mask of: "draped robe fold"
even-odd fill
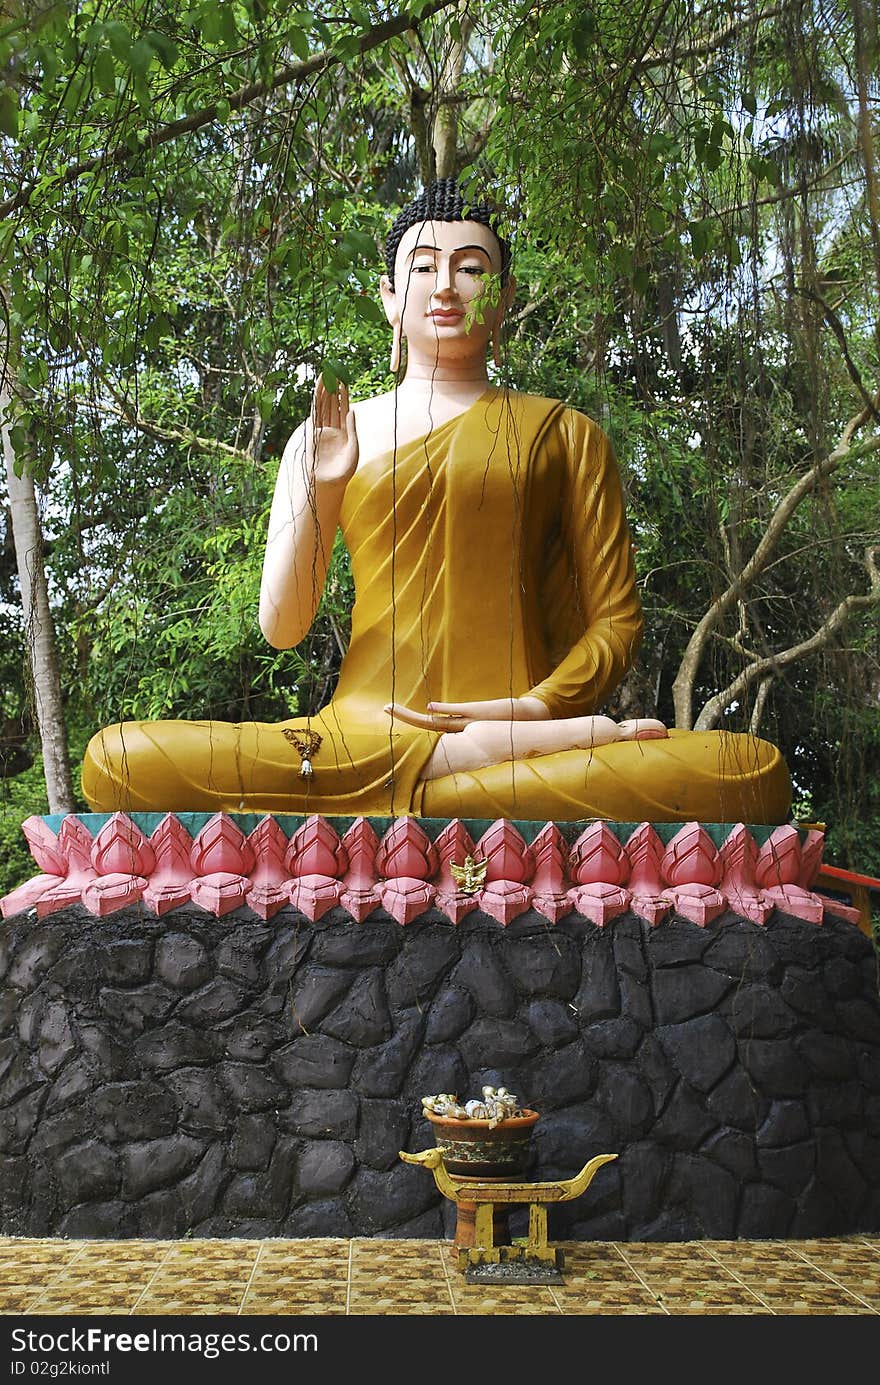
[[[422,782],[420,778],[438,735],[390,719],[382,708],[390,700],[421,710],[430,701],[462,701],[532,694],[544,701],[553,717],[581,716],[599,709],[624,676],[639,645],[642,621],[619,475],[609,439],[592,420],[554,400],[490,389],[464,413],[417,440],[362,462],[347,487],[339,520],[351,559],[355,590],[350,643],[332,701],[316,715],[275,724],[174,721],[117,724],[98,733],[88,747],[83,767],[83,792],[92,809],[253,811],[340,816],[417,814],[430,817],[719,821],[782,822],[791,796],[787,770],[777,748],[748,735],[673,732],[667,741],[627,742],[508,761],[480,770]],[[300,777],[301,757],[283,728],[320,735],[311,780]]]

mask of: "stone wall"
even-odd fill
[[[41,922],[28,913],[6,921],[0,937],[0,1234],[102,1237],[257,1236],[450,1236],[454,1219],[427,1171],[402,1164],[397,1152],[433,1144],[419,1097],[444,1090],[475,1097],[484,1083],[505,1084],[539,1112],[532,1177],[569,1177],[594,1153],[618,1152],[580,1200],[552,1208],[550,1232],[557,1239],[795,1238],[880,1231],[880,1009],[876,954],[857,927],[829,917],[821,927],[776,913],[764,927],[726,913],[704,928],[675,916],[654,927],[628,914],[601,928],[573,914],[553,926],[535,912],[505,927],[477,912],[455,926],[431,913],[404,927],[378,911],[360,925],[338,909],[314,924],[288,907],[267,924],[245,909],[220,921],[193,907],[155,919],[135,906],[101,922],[76,905]]]

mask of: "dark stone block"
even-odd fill
[[[724,1125],[707,1138],[700,1148],[699,1152],[725,1168],[741,1182],[757,1177],[757,1167],[754,1140],[744,1132]]]
[[[234,980],[247,990],[262,979],[261,957],[273,935],[272,931],[264,925],[238,923],[236,927],[221,941],[215,952],[215,964],[219,972]]]
[[[278,1114],[280,1123],[284,1129],[301,1136],[325,1138],[332,1136],[349,1140],[354,1137],[358,1123],[359,1102],[356,1093],[348,1090],[316,1089],[303,1088],[295,1091],[286,1110]]]
[[[816,1169],[816,1148],[814,1140],[810,1139],[791,1145],[758,1149],[758,1164],[762,1181],[782,1189],[794,1197],[806,1188]]]
[[[649,967],[646,951],[646,942],[642,922],[637,916],[627,915],[616,921],[612,931],[612,944],[616,965],[619,972],[623,971],[637,981],[646,982],[649,975]]]
[[[577,1173],[589,1159],[599,1154],[619,1152],[617,1127],[611,1118],[591,1103],[583,1103],[560,1110],[543,1113],[534,1128],[531,1143],[541,1167],[550,1166],[565,1170],[567,1177]]]
[[[814,1029],[799,1036],[795,1041],[795,1047],[810,1069],[821,1077],[835,1079],[845,1079],[851,1076],[855,1069],[855,1057],[852,1044],[840,1036],[827,1034]]]
[[[189,1229],[185,1210],[179,1190],[175,1188],[164,1188],[141,1197],[134,1206],[134,1218],[137,1236],[146,1239],[183,1237]]]
[[[388,1239],[399,1239],[403,1240],[441,1238],[445,1236],[442,1218],[442,1209],[438,1207],[427,1210],[414,1217],[388,1229],[385,1234]]]
[[[25,1152],[36,1125],[45,1097],[44,1089],[39,1088],[27,1095],[4,1110],[0,1126],[0,1153],[11,1155],[21,1154]]]
[[[315,962],[354,969],[386,964],[393,961],[400,951],[403,944],[403,930],[395,921],[370,918],[360,925],[353,924],[350,919],[319,932],[315,937],[311,955]]]
[[[864,1117],[866,1130],[873,1136],[880,1137],[880,1095],[872,1095],[865,1098],[864,1107]]]
[[[288,1039],[288,1031],[284,1026],[269,1019],[256,1019],[251,1012],[246,1012],[243,1016],[222,1027],[222,1034],[226,1055],[231,1059],[249,1062],[262,1062]]]
[[[157,1138],[173,1133],[177,1123],[178,1104],[172,1095],[162,1087],[148,1081],[133,1081],[109,1084],[93,1095],[92,1102],[97,1133],[109,1141]]]
[[[389,1041],[373,1049],[361,1053],[354,1068],[353,1085],[366,1096],[379,1097],[390,1097],[398,1095],[402,1088],[411,1064],[419,1050],[424,1026],[424,1016],[419,1010],[398,1017],[396,1033]]]
[[[413,1097],[416,1109],[420,1109],[419,1103],[422,1096],[438,1094],[442,1092],[458,1094],[463,1101],[479,1095],[479,1091],[468,1090],[470,1083],[469,1072],[457,1048],[451,1045],[425,1045],[419,1052],[414,1062],[406,1083],[406,1089]]]
[[[429,1044],[441,1043],[456,1039],[472,1021],[476,1012],[474,1001],[469,991],[460,986],[448,984],[442,987],[433,1002],[428,1013],[425,1035],[425,1042]]]
[[[196,1067],[180,1069],[164,1078],[165,1084],[174,1095],[179,1112],[179,1127],[188,1133],[197,1136],[210,1136],[224,1131],[226,1127],[228,1102],[225,1094],[220,1088],[214,1070]]]
[[[276,1052],[272,1058],[272,1065],[284,1083],[293,1088],[308,1086],[324,1088],[343,1088],[348,1086],[356,1056],[356,1050],[326,1035],[313,1034],[300,1037]]]
[[[308,1203],[294,1209],[283,1223],[282,1232],[284,1236],[295,1238],[328,1237],[339,1238],[351,1238],[357,1233],[342,1199],[325,1199]]]
[[[244,1114],[235,1121],[232,1138],[229,1149],[229,1159],[232,1167],[238,1170],[262,1170],[268,1167],[275,1144],[276,1134],[274,1119],[270,1116],[259,1114]]]
[[[613,1058],[620,1059],[632,1057],[641,1043],[644,1031],[629,1015],[622,1015],[617,1017],[582,1025],[583,1042],[587,1050],[601,1058]]]
[[[118,1157],[108,1146],[97,1140],[89,1140],[65,1151],[55,1162],[55,1171],[61,1191],[67,1206],[84,1202],[109,1199],[118,1193],[120,1184],[120,1169]]]
[[[666,965],[655,972],[653,979],[653,991],[656,1017],[660,1024],[675,1024],[715,1010],[734,984],[728,977],[699,966],[689,964],[676,967]]]
[[[829,936],[814,924],[787,915],[777,910],[771,917],[765,928],[765,932],[781,961],[787,966],[792,964],[809,968],[820,966],[829,954]]]
[[[731,920],[718,927],[702,959],[705,964],[745,984],[757,979],[763,982],[775,982],[780,978],[781,968],[777,955],[767,939],[762,927],[746,920]]]
[[[499,942],[492,934],[481,933],[467,941],[461,959],[450,974],[449,984],[464,989],[472,996],[476,1014],[486,1017],[509,1018],[514,1014],[517,1002],[516,991],[510,975],[501,960]]]
[[[524,1013],[524,1018],[539,1044],[548,1047],[562,1047],[578,1037],[578,1026],[570,1005],[554,999],[541,998],[530,1001]]]
[[[654,1009],[649,986],[627,972],[620,972],[618,976],[621,1010],[623,1015],[636,1023],[644,1031],[650,1030],[654,1023]]]
[[[12,1055],[5,1074],[0,1082],[0,1108],[17,1102],[20,1098],[36,1088],[47,1085],[46,1075],[40,1070],[35,1056],[29,1052],[9,1050]]]
[[[15,1027],[20,1042],[28,1047],[34,1047],[38,1041],[39,1027],[47,1001],[46,989],[42,988],[24,997],[18,996],[18,1008]],[[0,1045],[0,1076],[8,1068],[12,1055],[17,1051],[18,1045],[11,1034]]]
[[[626,1141],[646,1135],[652,1124],[655,1112],[651,1089],[631,1066],[620,1063],[605,1062],[600,1066],[595,1091],[595,1099],[609,1113]]]
[[[229,1174],[225,1152],[220,1144],[209,1145],[203,1158],[193,1172],[179,1182],[177,1189],[185,1215],[188,1228],[195,1228],[213,1213],[225,1189]]]
[[[273,938],[266,950],[263,960],[264,976],[275,980],[278,985],[286,987],[313,946],[317,945],[316,929],[300,915],[293,914],[297,921],[291,925],[280,921],[286,917],[283,912],[272,921],[276,925]]]
[[[744,1239],[782,1238],[787,1235],[796,1211],[796,1205],[794,1199],[778,1188],[752,1182],[743,1188],[736,1231],[737,1238]]]
[[[106,1026],[86,1023],[81,1018],[78,1026],[79,1038],[83,1048],[94,1059],[97,1069],[102,1076],[112,1081],[124,1077],[127,1068],[128,1054],[127,1048],[120,1043],[108,1032]]]
[[[659,1111],[663,1108],[678,1079],[676,1072],[655,1033],[650,1032],[645,1034],[637,1051],[637,1062],[638,1068],[651,1088],[654,1097],[655,1109]]]
[[[737,1066],[727,1074],[707,1096],[706,1103],[709,1111],[723,1124],[730,1125],[745,1131],[755,1131],[765,1118],[770,1104],[768,1099],[755,1086],[746,1072]]]
[[[640,1242],[670,1242],[691,1241],[705,1238],[705,1234],[698,1219],[694,1213],[687,1209],[678,1206],[670,1208],[665,1208],[651,1221],[630,1226],[628,1239]]]
[[[792,1045],[784,1040],[755,1040],[741,1040],[739,1046],[744,1067],[761,1093],[768,1097],[796,1097],[804,1094],[809,1080],[808,1070]]]
[[[373,1235],[384,1234],[396,1225],[401,1225],[432,1207],[438,1198],[433,1176],[429,1171],[400,1162],[394,1169],[379,1172],[363,1167],[356,1171],[349,1188],[347,1200],[357,1235]]]
[[[3,987],[0,991],[0,1035],[6,1035],[13,1030],[20,1012],[22,1001],[20,993],[11,987]]]
[[[57,1228],[57,1235],[72,1239],[119,1239],[136,1236],[138,1232],[135,1211],[131,1206],[116,1200],[86,1203],[73,1208],[62,1216]]]
[[[233,1110],[249,1112],[277,1106],[284,1096],[284,1089],[277,1079],[259,1065],[227,1062],[219,1065],[218,1074],[222,1085],[229,1095]]]
[[[293,1187],[295,1196],[324,1197],[340,1192],[349,1182],[355,1168],[355,1157],[349,1145],[340,1141],[324,1140],[308,1144],[301,1152],[296,1161]]]
[[[140,1033],[166,1017],[177,1001],[177,997],[163,985],[152,983],[133,990],[102,988],[99,999],[100,1010],[119,1028],[121,1034]]]
[[[620,1012],[620,993],[610,936],[596,928],[592,936],[585,937],[582,960],[581,983],[572,1002],[582,1025],[592,1024],[598,1021],[618,1016]]]
[[[662,1144],[676,1149],[689,1150],[697,1149],[723,1118],[720,1113],[710,1114],[692,1089],[682,1081],[677,1085],[651,1131],[652,1138]]]
[[[690,921],[672,916],[666,919],[661,927],[653,928],[646,937],[646,949],[649,965],[652,969],[678,968],[684,965],[700,962],[712,941],[712,934]]]
[[[52,1084],[47,1094],[45,1109],[47,1113],[63,1109],[73,1103],[81,1100],[99,1084],[93,1061],[87,1057],[80,1057],[70,1061]]]
[[[377,969],[360,973],[354,980],[343,1003],[339,1005],[320,1022],[322,1032],[362,1049],[382,1043],[390,1037],[392,1032],[392,1022],[385,995],[382,974]]]
[[[841,1212],[833,1197],[829,1197],[828,1190],[814,1178],[798,1199],[795,1212],[786,1234],[795,1240],[802,1240],[827,1237],[833,1234],[841,1234]]]
[[[847,1152],[866,1181],[871,1187],[880,1190],[880,1138],[873,1137],[863,1130],[844,1130],[842,1133]]]
[[[132,1045],[132,1051],[140,1065],[157,1073],[165,1073],[181,1067],[216,1060],[223,1052],[224,1046],[219,1035],[212,1031],[205,1032],[174,1020],[167,1024],[140,1035]]]
[[[788,1005],[812,1024],[818,1024],[825,1028],[835,1029],[836,1021],[833,1006],[818,971],[789,966],[786,971],[781,988],[782,997]]]
[[[406,928],[402,949],[388,967],[386,975],[386,992],[388,1002],[393,1011],[427,1003],[433,996],[440,982],[459,958],[460,942],[457,932],[448,925],[421,924],[415,921]]]
[[[865,1103],[865,1095],[857,1081],[814,1084],[807,1093],[807,1106],[811,1123],[815,1126],[824,1124],[842,1126],[848,1123],[861,1124]]]
[[[699,1154],[675,1153],[673,1165],[666,1183],[664,1195],[668,1205],[672,1207],[679,1206],[694,1218],[701,1238],[721,1240],[735,1237],[737,1224],[738,1180],[723,1167]]]
[[[777,990],[763,983],[749,983],[737,987],[726,1000],[722,1011],[734,1033],[743,1038],[776,1038],[790,1033],[799,1023],[798,1015],[782,998]]]
[[[240,1173],[231,1177],[223,1195],[222,1212],[237,1219],[244,1217],[277,1220],[287,1216],[290,1208],[294,1183],[294,1170],[296,1159],[296,1143],[292,1138],[284,1137],[278,1140],[268,1170],[255,1173]]]
[[[458,1045],[466,1066],[472,1071],[486,1064],[505,1069],[517,1066],[535,1053],[537,1046],[535,1039],[528,1027],[518,1020],[485,1017],[476,1019],[459,1039]]]
[[[863,988],[860,967],[842,956],[835,956],[826,962],[822,970],[823,983],[828,994],[835,1000],[845,1000],[861,994]]]
[[[575,1042],[561,1049],[549,1052],[525,1066],[513,1089],[521,1100],[532,1106],[536,1103],[541,1111],[550,1111],[582,1101],[593,1093],[596,1081],[597,1064],[582,1042]]]
[[[855,1229],[856,1214],[868,1191],[868,1186],[850,1155],[840,1130],[829,1127],[819,1127],[816,1131],[816,1180],[833,1198],[844,1211],[848,1228]]]
[[[639,1140],[627,1145],[620,1158],[623,1205],[628,1221],[650,1221],[659,1213],[663,1205],[663,1190],[671,1165],[672,1157],[670,1151],[650,1141]]]
[[[28,929],[20,944],[15,948],[6,974],[5,985],[26,992],[31,990],[64,953],[72,932],[71,926],[61,923],[55,916],[49,924],[39,924]],[[93,973],[94,963],[92,958],[91,969]]]
[[[137,1199],[154,1190],[174,1183],[189,1173],[205,1152],[205,1144],[180,1133],[164,1138],[129,1144],[122,1152],[123,1192],[126,1199]]]
[[[92,1113],[83,1105],[77,1105],[54,1116],[50,1116],[42,1120],[32,1134],[29,1153],[33,1157],[54,1160],[63,1149],[87,1139],[94,1135]]]
[[[736,1043],[729,1027],[718,1014],[700,1016],[682,1023],[660,1026],[655,1031],[672,1064],[691,1086],[703,1092],[710,1091],[731,1067],[737,1056]]]
[[[811,1127],[803,1101],[782,1100],[771,1102],[766,1116],[757,1132],[757,1145],[770,1147],[791,1144],[805,1139],[810,1133]]]
[[[402,1101],[373,1099],[361,1101],[358,1133],[354,1148],[358,1163],[378,1170],[389,1169],[397,1165],[400,1150],[408,1147],[411,1120],[406,1106]]]
[[[352,984],[353,974],[350,970],[313,965],[308,965],[301,970],[293,988],[291,1006],[293,1021],[296,1027],[304,1033],[308,1033],[337,1003],[346,993]]]
[[[107,982],[120,987],[141,985],[150,978],[153,962],[153,943],[147,939],[124,939],[119,941],[105,940],[101,945],[99,955],[102,976]]]
[[[157,977],[171,988],[178,991],[191,991],[204,984],[212,974],[212,965],[209,955],[203,945],[196,939],[184,933],[173,932],[163,936],[156,944],[155,957],[155,968]]]
[[[581,974],[580,950],[567,936],[543,931],[528,938],[511,938],[505,950],[507,963],[518,988],[522,993],[568,1000],[577,992]]]
[[[186,1000],[178,1004],[176,1015],[181,1019],[198,1027],[207,1028],[233,1015],[238,1015],[247,1003],[248,991],[239,984],[226,977],[217,977],[195,992]]]
[[[853,1035],[856,1039],[874,1045],[880,1045],[880,997],[869,1000],[859,996],[834,1004],[834,1012],[837,1019],[837,1027],[842,1032]]]

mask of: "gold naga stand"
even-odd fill
[[[438,1190],[458,1207],[467,1203],[475,1206],[473,1245],[458,1248],[458,1264],[469,1282],[546,1283],[559,1282],[564,1265],[563,1249],[548,1245],[547,1222],[547,1204],[572,1200],[585,1192],[601,1166],[618,1158],[614,1153],[594,1156],[572,1179],[540,1182],[479,1181],[451,1175],[444,1165],[444,1148],[440,1146],[416,1154],[400,1151],[398,1156],[405,1162],[432,1170]],[[525,1243],[496,1244],[497,1212],[515,1205],[529,1205],[529,1226]]]

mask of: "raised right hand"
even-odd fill
[[[330,395],[319,376],[314,392],[311,412],[305,428],[306,464],[307,471],[316,482],[328,485],[345,485],[357,469],[359,450],[354,413],[350,406],[347,386],[340,380],[334,393]]]

